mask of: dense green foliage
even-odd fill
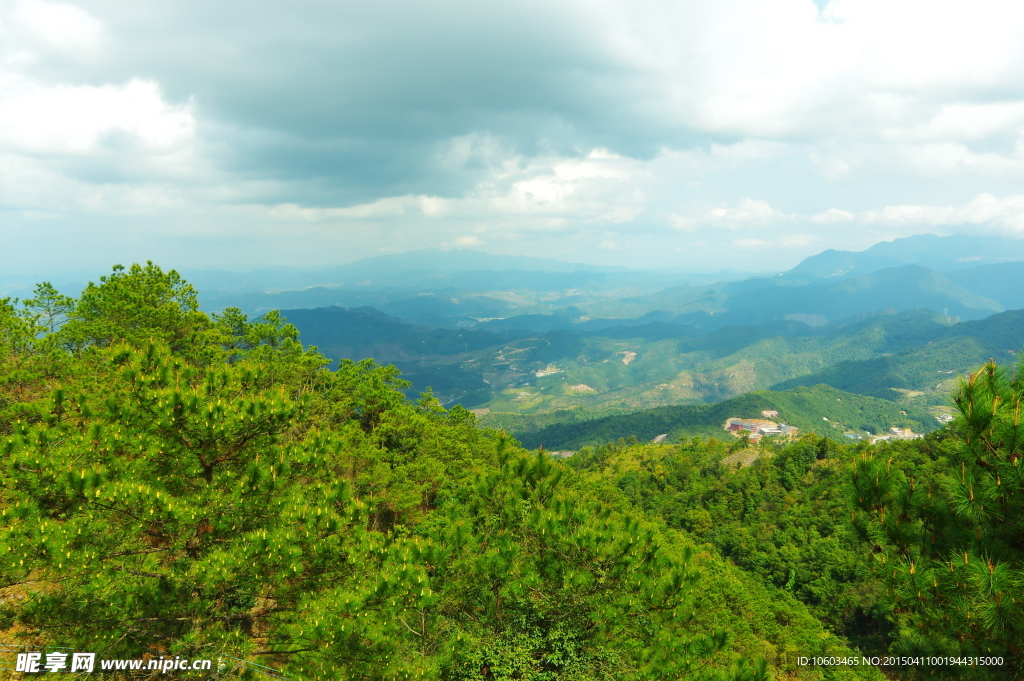
[[[870,650],[884,650],[885,617],[875,602],[879,586],[864,561],[856,535],[846,526],[851,506],[844,488],[855,449],[810,434],[787,446],[767,444],[760,448],[739,451],[723,442],[694,440],[676,446],[613,444],[583,449],[569,463],[592,480],[610,480],[635,506],[662,517],[670,526],[685,529],[697,542],[707,542],[725,557],[762,580],[777,598],[793,597],[804,603],[830,630],[841,633]]]
[[[846,429],[879,431],[894,426],[910,427],[919,433],[934,428],[935,421],[929,414],[918,410],[905,410],[890,401],[848,393],[823,385],[799,387],[783,391],[761,391],[749,393],[715,404],[662,407],[625,415],[618,415],[584,421],[554,424],[531,432],[517,433],[517,437],[527,446],[542,446],[558,450],[591,446],[633,435],[641,441],[652,439],[660,434],[668,434],[671,440],[687,439],[694,436],[713,437],[729,437],[723,430],[723,424],[729,417],[760,418],[763,410],[776,410],[781,420],[804,431],[839,438]]]
[[[911,654],[1003,656],[1008,662],[1005,678],[1019,678],[1024,671],[1024,579],[1024,474],[1019,463],[1024,450],[1024,424],[1020,418],[1024,383],[990,363],[962,383],[954,398],[959,416],[952,426],[955,434],[930,449],[899,449],[864,453],[857,464],[852,483],[855,506],[854,522],[867,544],[871,546],[878,573],[886,579],[885,601],[899,630],[895,639],[897,649]],[[991,671],[971,670],[977,678],[990,678]]]
[[[235,309],[210,318],[196,309],[194,290],[174,273],[150,265],[119,268],[73,301],[42,285],[28,304],[0,304],[0,635],[4,644],[92,650],[109,659],[167,656],[246,660],[224,673],[254,677],[257,661],[298,679],[766,679],[770,674],[817,679],[818,671],[795,665],[796,655],[851,655],[846,642],[830,633],[794,598],[780,602],[765,587],[661,520],[630,507],[629,498],[541,454],[527,454],[500,432],[477,428],[472,414],[458,407],[446,411],[429,393],[412,403],[400,391],[406,386],[393,367],[343,360],[333,372],[326,357],[298,342],[296,328],[275,313],[253,321]],[[879,678],[874,669],[836,669],[828,678]]]

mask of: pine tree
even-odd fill
[[[929,670],[949,677],[1018,678],[1024,671],[1024,479],[1024,417],[1020,410],[1024,383],[990,362],[960,384],[953,398],[958,414],[946,439],[935,441],[931,457],[912,456],[915,450],[890,450],[887,455],[863,454],[852,479],[855,525],[869,544],[876,571],[888,580],[887,597],[900,651],[910,654],[1004,657],[1005,666],[984,668],[946,667]]]

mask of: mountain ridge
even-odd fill
[[[904,265],[914,264],[945,272],[986,264],[996,263],[1007,259],[1024,260],[1024,241],[1002,237],[959,234],[944,236],[922,234],[880,242],[862,251],[847,251],[828,249],[816,255],[810,256],[784,274],[788,278],[844,278],[848,276],[858,276],[882,269]]]

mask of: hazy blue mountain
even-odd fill
[[[463,272],[411,271],[392,274],[380,273],[372,277],[350,277],[346,280],[327,281],[298,290],[274,290],[288,287],[272,286],[257,288],[259,284],[246,278],[233,282],[217,278],[221,285],[229,288],[214,289],[215,281],[205,288],[200,298],[204,309],[215,311],[234,306],[250,312],[289,307],[315,307],[327,305],[352,306],[362,304],[380,305],[424,294],[461,298],[495,292],[512,293],[528,293],[531,297],[557,301],[552,307],[589,303],[596,299],[643,295],[653,293],[679,281],[675,275],[643,272],[597,272],[585,270],[561,272],[474,270]],[[455,317],[476,316],[472,311],[447,316]],[[524,305],[536,302],[532,300],[519,303]]]
[[[1024,305],[1024,263],[979,261],[1022,254],[1021,242],[993,238],[921,236],[880,244],[860,253],[827,252],[806,260],[789,273],[698,285],[684,280],[678,272],[643,272],[583,266],[539,258],[491,256],[473,251],[430,250],[372,258],[316,273],[332,284],[291,291],[203,294],[204,309],[217,310],[233,304],[253,314],[280,308],[301,329],[304,342],[317,345],[329,356],[395,362],[414,383],[412,394],[431,385],[442,399],[504,412],[539,414],[576,405],[599,411],[719,400],[753,390],[824,383],[862,394],[903,399],[903,392],[927,389],[920,401],[935,404],[937,385],[987,359],[986,353],[1005,354],[1022,342],[1013,316],[984,319],[1012,304]],[[835,264],[847,263],[842,274],[827,276]],[[280,269],[274,276],[293,277],[296,269]]]
[[[336,288],[320,287],[313,287],[302,290],[270,292],[222,293],[200,293],[199,297],[202,308],[207,311],[218,312],[230,307],[238,307],[248,314],[256,316],[271,310],[300,309],[311,309],[334,306],[343,307],[360,307],[367,306],[379,308],[392,301],[405,299],[416,293],[405,289],[378,291],[354,291]]]
[[[994,356],[1009,354],[1015,354],[1020,351],[1024,345],[1024,309],[1008,311],[979,320],[969,321],[950,327],[943,335],[944,339],[962,336],[977,339]]]
[[[508,302],[486,296],[457,296],[442,294],[426,293],[385,303],[379,306],[382,311],[399,318],[420,324],[431,326],[449,326],[454,323],[463,322],[474,324],[481,318],[496,317],[507,314],[512,307]]]
[[[596,308],[605,314],[618,311],[622,317],[629,316],[646,320],[688,325],[710,330],[728,325],[765,325],[788,319],[806,321],[821,318],[819,323],[836,321],[860,314],[868,314],[888,309],[899,311],[924,308],[964,319],[978,319],[1003,310],[1004,306],[991,298],[979,295],[950,280],[942,273],[915,264],[882,269],[862,276],[839,279],[820,279],[809,282],[779,277],[760,278],[703,287],[672,287],[656,294],[603,303]]]
[[[660,322],[651,322],[643,324],[627,325],[620,325],[589,330],[590,335],[616,339],[642,339],[646,341],[680,338],[698,338],[706,335],[706,331],[693,326]],[[582,323],[576,327],[582,331]]]
[[[461,249],[441,250],[434,247],[420,250],[365,258],[330,270],[349,272],[359,272],[369,275],[374,274],[423,270],[443,272],[461,272],[483,270],[505,271],[569,272],[580,270],[603,272],[619,272],[630,271],[627,267],[604,266],[565,262],[556,259],[525,256],[496,255],[472,249]]]
[[[996,300],[1008,309],[1017,309],[1024,308],[1024,262],[1010,262],[989,264],[951,272],[946,275],[949,280],[960,285],[974,293]]]
[[[191,273],[202,291],[203,308],[214,311],[235,305],[250,313],[262,313],[270,309],[371,306],[403,319],[430,326],[475,327],[508,333],[541,333],[551,330],[595,330],[657,322],[712,330],[728,325],[766,325],[789,318],[815,325],[890,308],[897,311],[925,308],[966,319],[977,319],[1002,310],[1024,306],[1024,262],[994,262],[1024,256],[1024,241],[990,237],[921,235],[877,244],[862,252],[827,251],[807,259],[788,273],[696,285],[678,270],[641,271],[583,265],[542,258],[491,255],[471,250],[426,250],[369,258],[338,267],[315,270],[285,268],[242,274],[219,272]],[[272,291],[287,283],[304,285],[301,290]],[[558,311],[571,307],[579,311],[571,315]]]
[[[578,320],[574,320],[572,315],[550,313],[548,314],[529,314],[517,315],[501,319],[494,319],[478,324],[477,328],[498,332],[513,331],[522,331],[534,333],[541,333],[553,330],[566,330],[574,328]]]
[[[815,283],[794,287],[784,282],[732,295],[725,304],[728,309],[723,318],[757,324],[794,314],[821,315],[832,322],[859,313],[890,308],[901,310],[925,308],[967,319],[979,319],[1004,309],[998,302],[972,292],[946,278],[942,273],[915,264],[883,269],[866,275],[827,283]]]
[[[520,270],[476,270],[460,272],[417,272],[397,273],[392,276],[381,275],[363,280],[359,284],[368,288],[379,286],[419,286],[420,290],[464,292],[519,291],[539,291],[557,293],[568,301],[575,294],[585,299],[588,293],[621,290],[623,295],[633,295],[656,291],[679,281],[680,277],[664,273],[639,271],[605,272],[580,269],[566,272],[551,272]]]
[[[842,278],[867,274],[877,270],[911,264],[945,272],[985,264],[996,263],[1009,259],[1024,260],[1024,240],[987,236],[964,235],[940,236],[925,234],[896,239],[888,242],[881,242],[863,251],[855,252],[829,249],[819,254],[807,258],[783,276],[788,279]]]
[[[214,294],[199,294],[204,310],[220,311],[228,307],[238,307],[250,315],[258,315],[274,309],[313,309],[323,307],[374,307],[395,317],[420,324],[443,326],[466,326],[458,322],[476,323],[477,319],[507,315],[512,306],[505,301],[481,295],[453,295],[449,293],[425,293],[407,289],[388,289],[380,291],[359,291],[322,287],[314,287],[306,290],[270,293]]]
[[[956,318],[926,309],[898,311],[891,309],[858,314],[809,330],[805,335],[841,338],[859,334],[866,334],[882,341],[876,348],[876,352],[889,353],[906,348],[920,346],[945,337],[949,329],[957,327]]]
[[[826,384],[848,391],[891,399],[906,397],[895,390],[928,392],[920,401],[935,404],[937,385],[979,365],[990,356],[1005,356],[1024,342],[1024,312],[1001,313],[983,320],[955,323],[955,318],[925,310],[864,312],[814,328],[798,320],[779,320],[759,325],[728,324],[712,329],[659,321],[615,326],[612,319],[578,321],[580,310],[570,307],[549,315],[518,315],[509,319],[519,324],[487,329],[439,328],[409,322],[370,307],[352,308],[331,307],[311,310],[286,310],[285,315],[299,327],[305,342],[316,345],[331,358],[371,358],[396,364],[414,384],[411,395],[432,386],[442,400],[496,411],[534,414],[576,406],[606,411],[723,399],[752,390]],[[394,309],[409,314],[447,314],[459,309],[460,300],[423,296],[396,301]],[[581,328],[593,322],[602,322],[603,328]],[[494,304],[483,297],[476,304]]]
[[[283,310],[284,317],[299,328],[303,342],[316,346],[331,359],[343,358],[356,359],[372,358],[386,362],[461,355],[500,343],[504,338],[491,332],[468,329],[427,328],[401,320],[370,307],[350,308],[326,307],[312,310],[303,309]]]
[[[657,312],[632,319],[606,318],[590,319],[582,315],[582,311],[574,307],[568,307],[551,313],[514,315],[510,317],[493,319],[477,324],[475,328],[497,332],[512,331],[539,333],[554,330],[573,330],[583,334],[615,338],[670,338],[702,336],[709,332],[690,324],[678,323],[673,315],[666,315],[670,322],[661,321]]]

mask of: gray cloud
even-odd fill
[[[9,0],[0,13],[0,229],[24,252],[0,257],[0,267],[28,257],[64,265],[157,257],[209,268],[219,262],[333,264],[385,250],[475,244],[485,249],[635,265],[689,264],[705,268],[770,247],[780,267],[826,246],[864,247],[873,240],[962,224],[1014,233],[1024,228],[1015,198],[1024,175],[1024,62],[1016,46],[1024,15],[1014,2],[985,2],[958,18],[918,0],[719,0],[695,3],[594,1],[479,3],[202,2]],[[852,215],[845,223],[814,216]]]
[[[108,39],[96,59],[76,66],[64,60],[42,64],[33,71],[51,82],[67,80],[97,84],[143,78],[159,82],[168,101],[181,105],[193,101],[206,149],[224,168],[248,177],[260,173],[279,179],[338,178],[342,200],[367,199],[411,191],[452,195],[474,181],[473,174],[436,166],[437,146],[446,140],[479,131],[501,138],[511,149],[529,156],[544,151],[572,155],[600,146],[631,156],[651,158],[662,145],[677,146],[705,138],[666,118],[659,91],[661,76],[625,63],[607,49],[607,27],[578,6],[547,3],[349,3],[309,2],[298,4],[225,2],[140,3],[134,6],[99,2],[83,4],[103,22]]]

